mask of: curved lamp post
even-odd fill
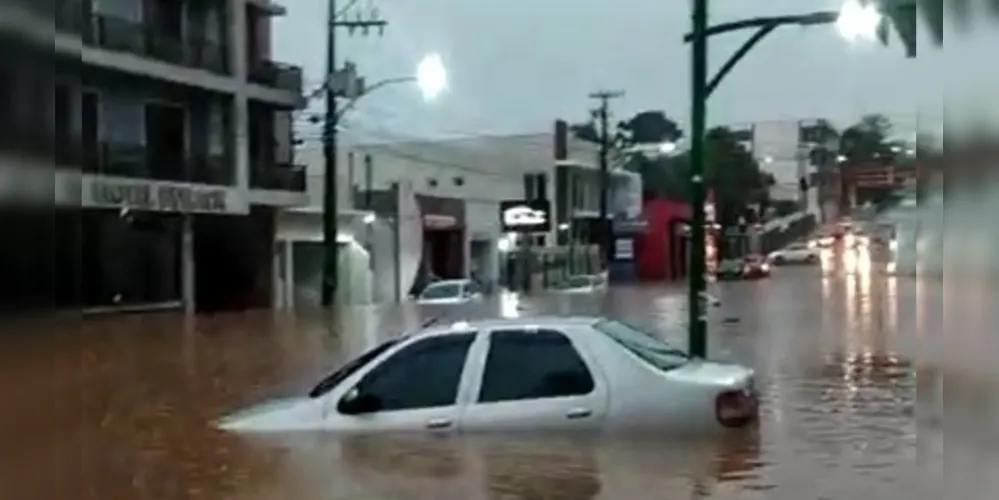
[[[741,20],[712,26],[708,26],[708,0],[692,0],[692,32],[684,36],[684,41],[691,44],[692,95],[690,156],[691,160],[692,212],[688,307],[688,335],[689,349],[692,356],[706,358],[708,349],[706,308],[703,298],[707,292],[705,239],[706,201],[704,139],[706,127],[707,101],[723,80],[752,49],[777,28],[787,25],[807,26],[836,23],[841,34],[852,40],[877,36],[883,25],[883,19],[878,4],[864,0],[847,0],[840,12],[826,11],[797,15],[763,17]],[[711,36],[754,28],[755,33],[724,63],[713,77],[708,80],[707,61],[707,40]]]
[[[362,98],[381,88],[397,84],[408,83],[416,83],[422,96],[425,101],[430,101],[435,99],[447,89],[447,73],[442,60],[438,54],[427,54],[419,63],[414,75],[383,79],[369,86],[365,86],[351,98],[337,114],[337,120],[341,119],[347,112],[355,108],[358,101]]]

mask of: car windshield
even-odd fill
[[[725,260],[721,262],[720,267],[726,269],[737,268],[741,268],[743,264],[740,260]]]
[[[455,298],[460,296],[462,291],[462,284],[457,282],[443,282],[429,285],[422,293],[420,296],[421,299],[436,299]]]
[[[688,353],[654,336],[648,332],[625,323],[614,320],[602,320],[595,323],[593,327],[650,364],[662,370],[670,370],[678,367],[688,362],[690,358]]]
[[[311,398],[317,398],[329,392],[341,382],[348,377],[403,340],[406,337],[401,337],[389,340],[373,348],[348,362],[327,376],[314,387],[307,395]]]

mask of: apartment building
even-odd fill
[[[30,36],[50,36],[46,59],[55,58],[41,70],[30,43],[0,58],[0,92],[10,105],[0,108],[0,163],[8,184],[41,172],[56,180],[48,199],[56,208],[38,216],[50,217],[51,237],[37,239],[37,251],[25,250],[42,267],[16,266],[35,293],[28,306],[39,306],[46,301],[60,309],[103,309],[179,307],[209,311],[270,306],[275,272],[274,238],[277,209],[307,203],[304,169],[293,164],[291,113],[303,105],[301,69],[271,59],[271,20],[286,11],[268,0],[57,0],[53,3],[21,0],[5,8],[5,16],[21,24],[0,25],[0,30],[21,29]],[[11,238],[22,239],[31,206],[43,206],[26,198],[5,205],[15,209],[4,224]]]

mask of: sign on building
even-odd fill
[[[551,214],[550,203],[546,200],[505,200],[500,203],[500,221],[503,232],[529,233],[536,232],[546,232],[551,230]]]

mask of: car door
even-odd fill
[[[467,406],[462,417],[462,428],[470,430],[594,430],[602,427],[606,412],[608,398],[607,383],[592,356],[563,333],[552,329],[500,329],[490,332],[482,375],[472,387],[474,402]]]
[[[476,336],[475,332],[440,335],[419,339],[401,349],[365,374],[343,397],[349,397],[351,393],[372,396],[379,401],[379,411],[355,415],[344,415],[335,403],[330,411],[336,413],[330,417],[337,419],[336,428],[356,432],[413,431],[423,430],[435,432],[447,432],[457,429],[459,413],[457,402],[460,393],[467,356]]]

